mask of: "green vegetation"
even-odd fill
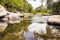
[[[52,12],[55,14],[59,14],[60,16],[60,4],[59,6],[60,2],[60,1],[58,2],[56,2],[52,4]]]
[[[21,32],[19,31],[26,29],[27,27],[31,22],[28,20],[24,20],[19,23],[17,24],[9,24],[9,25],[4,32],[7,33],[17,32]]]
[[[49,11],[50,9],[52,14],[56,14],[60,15],[60,7],[59,3],[60,5],[60,0],[57,1],[59,2],[53,2],[53,0],[47,0],[47,6],[48,4],[47,9],[48,7]]]
[[[48,9],[46,7],[42,6],[39,7],[35,9],[37,13],[39,12],[44,13],[48,13]]]
[[[27,2],[28,1],[22,0],[1,0],[0,3],[1,5],[5,6],[5,8],[9,11],[14,11],[15,10],[20,11],[27,12],[31,13],[33,9],[32,5]]]
[[[18,11],[22,11],[26,13],[49,13],[56,14],[60,14],[60,4],[59,6],[60,2],[60,1],[56,2],[55,2],[52,0],[47,0],[47,8],[45,7],[43,7],[43,4],[42,4],[44,0],[42,0],[41,5],[40,7],[38,7],[34,10],[31,4],[30,4],[25,0],[0,0],[0,4],[4,6],[8,11],[13,11],[17,10]]]

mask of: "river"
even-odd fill
[[[41,16],[35,15],[35,17],[34,15],[30,21],[32,22],[28,27],[27,29],[29,30],[26,32],[24,32],[24,34],[25,40],[55,40],[59,39],[60,35],[60,34],[59,30],[55,28],[56,27],[52,25],[52,26],[47,24],[47,18],[48,20],[49,16]],[[37,38],[35,34],[34,36],[34,31],[36,33],[38,37]],[[48,28],[48,32],[47,30]]]

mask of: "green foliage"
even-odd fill
[[[1,0],[0,3],[1,5],[5,6],[8,11],[14,11],[14,10],[26,12],[31,12],[33,9],[31,4],[30,4],[25,0]]]
[[[60,14],[60,1],[58,2],[53,3],[52,8],[51,6],[53,13],[54,14]]]
[[[60,14],[60,4],[59,6],[60,2],[60,1],[56,2],[53,2],[53,0],[47,0],[47,7],[51,12],[53,14]]]
[[[52,5],[54,0],[47,0],[47,8],[50,9],[51,9],[51,5]]]
[[[26,12],[27,12],[31,13],[33,9],[33,7],[29,4],[27,3],[29,2],[25,2],[23,7],[23,11]]]
[[[35,9],[36,12],[47,13],[48,11],[48,9],[42,6],[39,7]]]

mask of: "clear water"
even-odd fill
[[[42,18],[41,16],[35,16],[35,17],[32,17],[32,20],[31,21],[32,23],[28,26],[28,30],[29,32],[26,32],[24,33],[24,36],[26,40],[36,40],[37,39],[37,40],[50,40],[51,39],[51,40],[55,40],[56,39],[56,40],[59,39],[60,32],[57,29],[53,28],[53,26],[51,27],[51,26],[49,26],[47,27],[47,19],[48,19],[48,16],[43,16]],[[36,37],[36,35],[34,35],[34,32],[39,33],[37,34],[38,37]],[[40,23],[40,22],[43,22],[43,23]],[[51,28],[50,30],[49,28]],[[48,28],[46,29],[46,28]],[[47,30],[48,29],[48,31]],[[33,32],[33,33],[32,32]],[[32,34],[33,34],[33,35]],[[42,35],[43,34],[43,35]],[[35,38],[36,37],[36,38]]]

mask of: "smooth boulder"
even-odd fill
[[[20,13],[19,12],[15,13],[10,12],[8,16],[9,19],[8,23],[12,24],[16,23],[20,23],[23,18],[20,18],[24,15]]]
[[[3,32],[5,30],[9,23],[12,24],[16,23],[20,23],[22,19],[23,16],[24,15],[19,12],[16,13],[12,12],[8,12],[1,4],[0,6],[0,32]]]
[[[7,23],[8,19],[6,15],[7,15],[7,12],[5,8],[1,5],[0,6],[0,32],[3,32],[6,28],[8,25]]]
[[[50,16],[48,20],[48,24],[55,25],[60,25],[60,15],[53,15],[51,16]]]

